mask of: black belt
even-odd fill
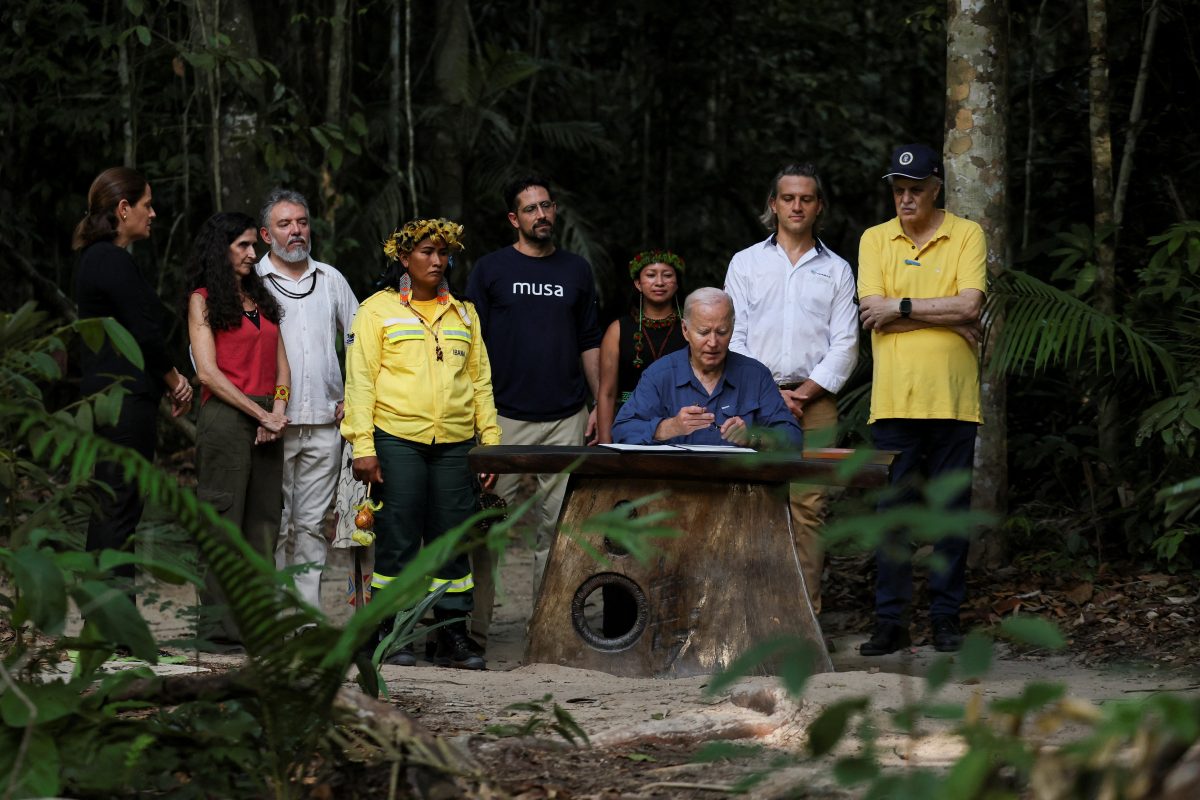
[[[803,381],[796,381],[798,382],[777,383],[778,388],[782,390],[793,390],[799,388],[803,383]]]

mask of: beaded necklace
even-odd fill
[[[678,321],[679,317],[677,313],[673,311],[666,317],[659,319],[646,318],[639,308],[639,330],[633,334],[634,344],[633,366],[640,370],[644,364],[642,357],[643,341],[652,356],[652,362],[660,358],[667,343],[670,338],[672,330]],[[665,330],[666,332],[656,347],[654,342],[649,334],[649,330]]]
[[[293,291],[279,282],[275,275],[271,273],[266,273],[266,276],[278,292],[286,297],[293,299],[303,299],[314,293],[316,285],[318,272],[314,271],[311,276],[311,284],[307,291],[299,292]]]

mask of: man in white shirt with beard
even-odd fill
[[[304,565],[309,567],[295,576],[296,588],[305,602],[320,609],[320,575],[329,549],[321,525],[336,491],[343,443],[338,428],[342,418],[344,381],[336,347],[337,337],[349,335],[358,302],[347,281],[336,268],[310,258],[311,243],[307,200],[296,191],[275,188],[262,207],[260,237],[271,248],[257,265],[257,272],[282,305],[284,316],[280,327],[291,368],[292,382],[288,411],[291,422],[284,434],[283,515],[275,552],[277,568]]]
[[[857,361],[858,329],[855,280],[849,264],[830,250],[815,236],[815,226],[827,203],[823,185],[813,163],[786,165],[773,178],[761,220],[772,233],[765,240],[735,254],[728,268],[724,290],[734,299],[735,327],[729,349],[760,360],[771,370],[785,403],[803,428],[807,445],[832,446],[838,420],[836,396],[850,376]],[[821,609],[820,585],[824,558],[819,533],[825,506],[825,491],[820,487],[796,483],[790,486],[790,508],[796,545],[814,614]]]

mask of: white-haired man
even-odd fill
[[[257,265],[257,270],[281,304],[284,314],[280,327],[293,376],[287,414],[292,422],[284,433],[283,512],[275,553],[277,567],[306,566],[295,578],[296,588],[306,603],[320,609],[320,580],[329,547],[321,525],[336,490],[342,444],[338,426],[342,418],[344,383],[336,346],[338,335],[349,335],[358,302],[346,279],[332,266],[312,259],[308,203],[300,193],[286,189],[274,189],[262,205],[260,236],[270,249]]]
[[[754,429],[771,428],[798,449],[802,444],[802,431],[785,404],[769,370],[761,362],[728,349],[736,321],[732,299],[722,290],[706,286],[693,292],[685,299],[682,328],[688,347],[658,359],[646,369],[630,399],[623,405],[614,422],[612,432],[614,442],[631,444],[680,443],[712,445],[751,445]]]
[[[977,426],[981,422],[977,329],[986,289],[986,241],[980,225],[938,208],[936,202],[943,182],[940,154],[922,143],[895,147],[886,180],[890,183],[897,217],[865,231],[860,242],[858,285],[862,327],[872,333],[873,382],[869,423],[875,448],[899,452],[892,466],[890,483],[908,486],[904,493],[880,504],[880,509],[914,500],[911,479],[971,470]],[[875,626],[872,637],[859,648],[864,656],[884,655],[909,645],[909,606],[912,595],[911,553],[907,531],[898,531],[877,553]],[[933,546],[937,560],[928,580],[933,645],[940,651],[956,651],[960,645],[959,611],[965,596],[965,571],[968,539],[954,535],[940,540]],[[970,508],[969,486],[948,504],[953,510]]]

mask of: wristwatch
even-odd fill
[[[901,299],[899,306],[900,316],[903,318],[909,318],[912,310],[912,303],[911,299],[906,297]]]

